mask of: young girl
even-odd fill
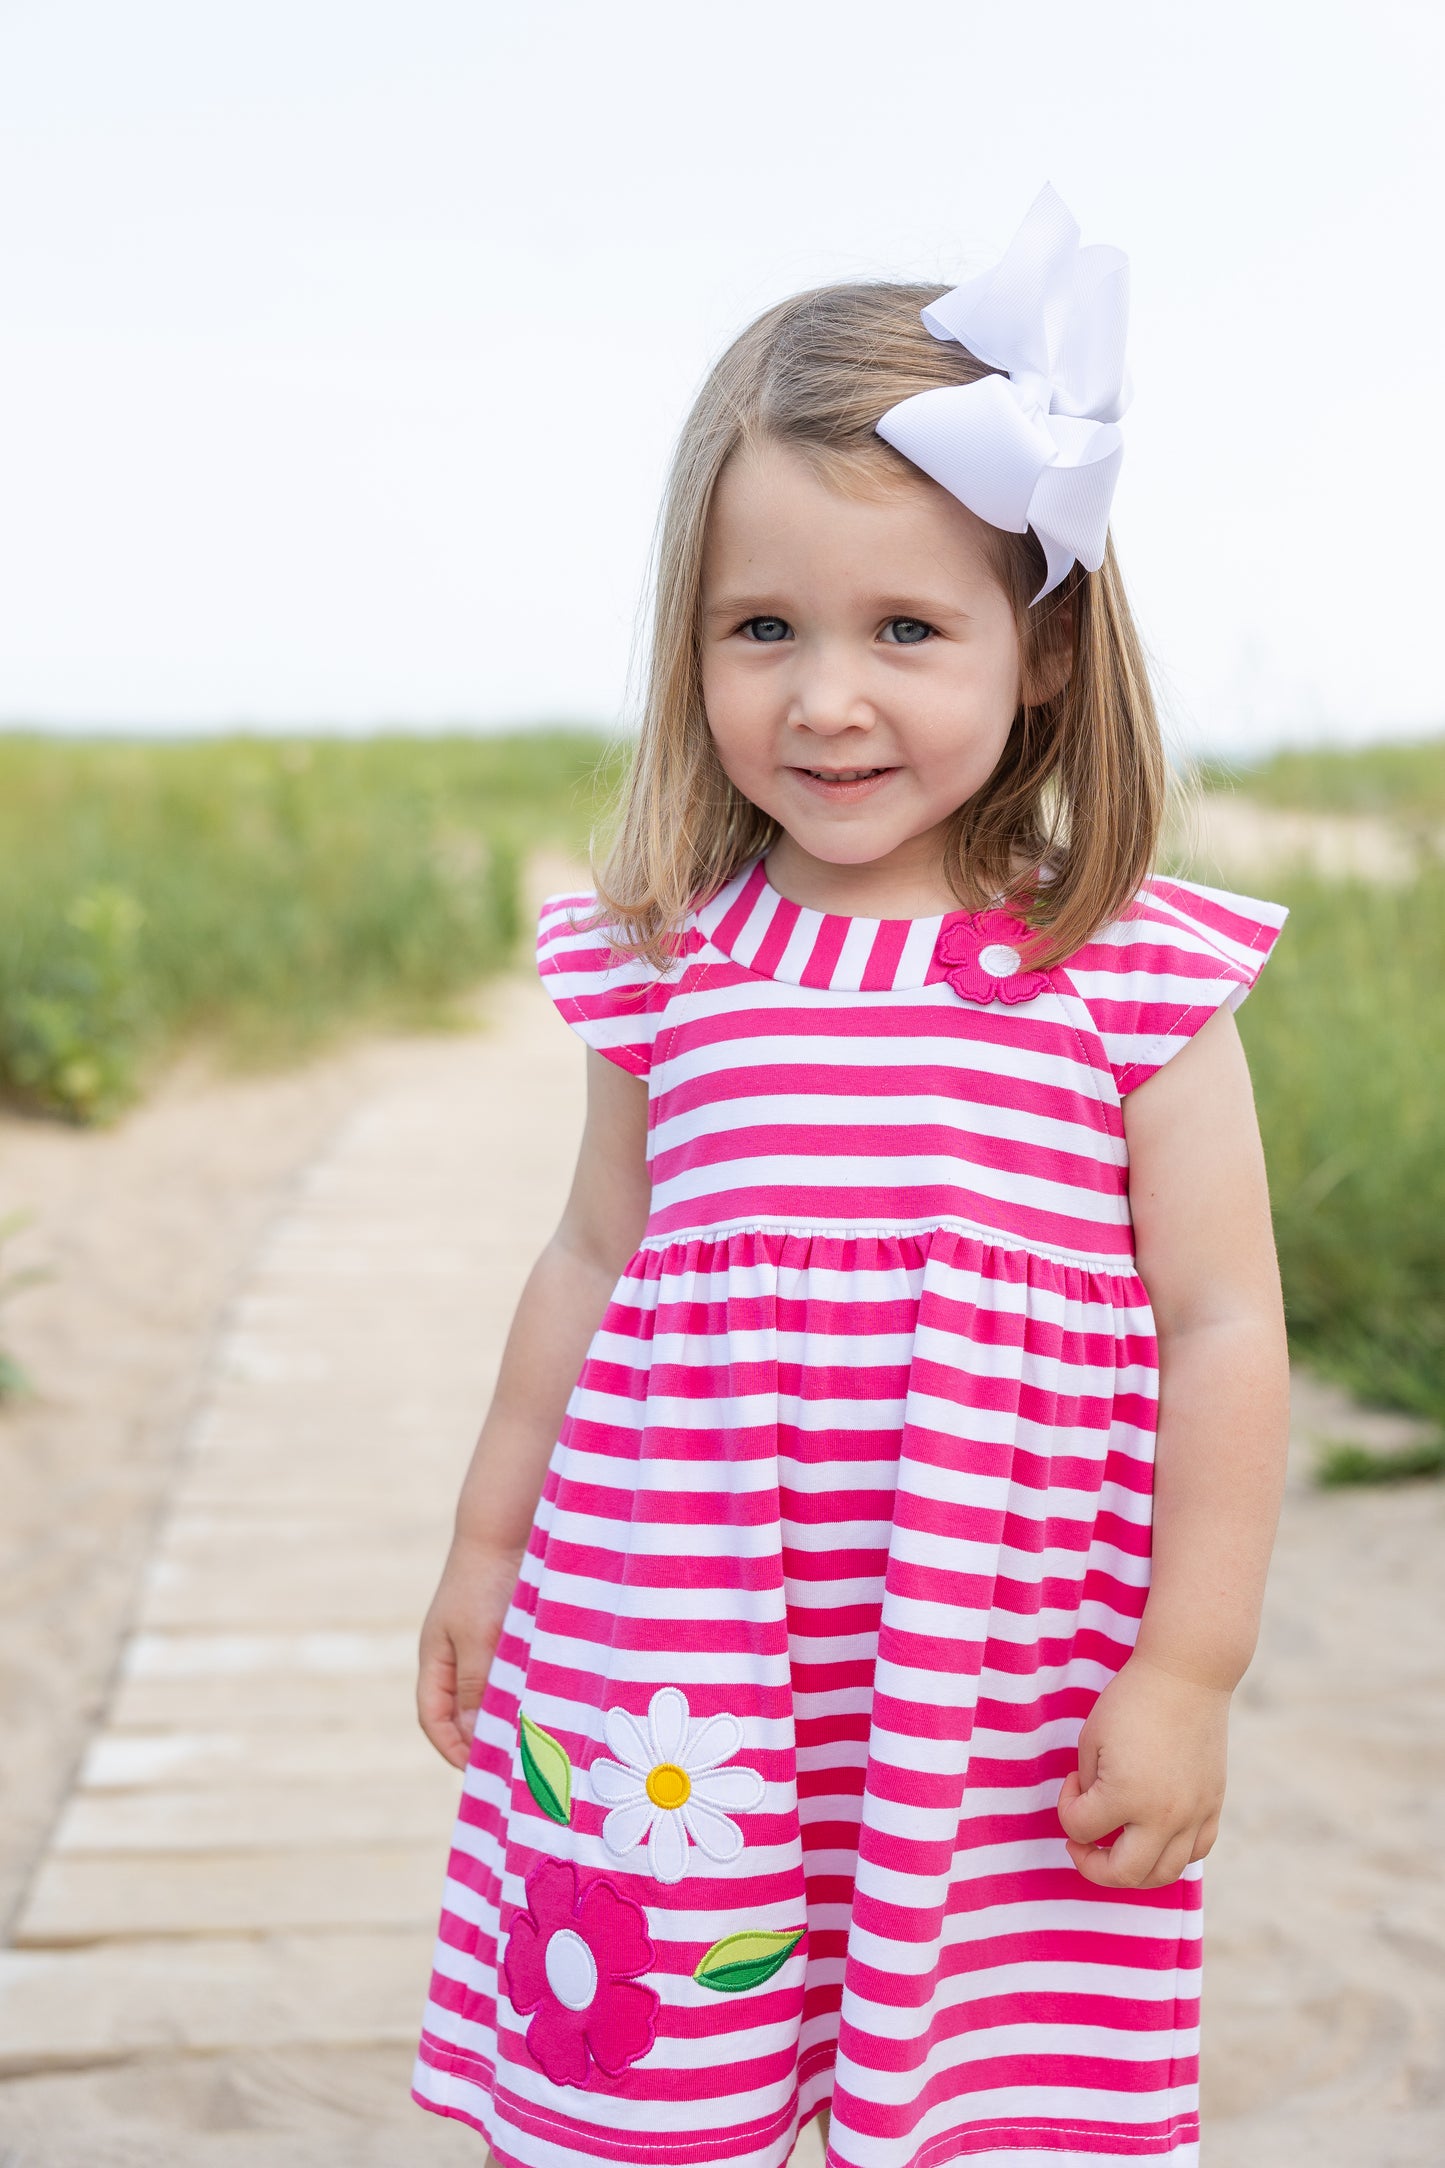
[[[1164,773],[1145,669],[1106,531],[1123,401],[1123,258],[1090,248],[1048,190],[997,268],[949,294],[893,284],[827,286],[769,309],[716,365],[683,431],[663,520],[650,692],[619,834],[597,892],[544,907],[539,955],[547,991],[590,1048],[588,1121],[569,1203],[523,1294],[422,1643],[419,1714],[432,1743],[466,1771],[415,2090],[421,2105],[475,2124],[506,2167],[781,2168],[806,2122],[831,2107],[829,2168],[1195,2160],[1201,1865],[1219,1826],[1230,1694],[1250,1658],[1281,1481],[1286,1395],[1281,1311],[1252,1097],[1232,1018],[1285,917],[1277,907],[1152,874]]]

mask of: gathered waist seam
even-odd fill
[[[953,1214],[913,1221],[886,1220],[806,1224],[766,1217],[749,1217],[643,1237],[638,1250],[664,1251],[695,1242],[716,1241],[743,1234],[776,1234],[805,1239],[853,1239],[900,1238],[954,1232],[976,1240],[981,1244],[1100,1274],[1136,1278],[1139,1271],[1134,1257],[1102,1256],[1026,1240]]]

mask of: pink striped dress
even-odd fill
[[[806,2119],[831,2106],[830,2168],[1196,2161],[1200,1870],[1163,1889],[1118,1894],[1087,1883],[1068,1862],[1055,1809],[1083,1718],[1134,1642],[1148,1581],[1157,1352],[1149,1298],[1133,1264],[1122,1100],[1252,984],[1286,914],[1277,906],[1158,877],[1128,912],[1047,977],[1021,968],[1018,925],[997,911],[899,922],[820,915],[779,897],[756,861],[692,917],[668,972],[616,957],[587,923],[590,897],[554,897],[541,916],[540,969],[557,1006],[586,1042],[648,1084],[652,1216],[597,1331],[570,1402],[482,1708],[454,1837],[414,2094],[424,2107],[475,2124],[507,2167],[782,2168]]]

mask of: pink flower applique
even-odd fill
[[[1012,1004],[1031,999],[1050,985],[1046,971],[1022,969],[1022,950],[1030,936],[1028,926],[1000,908],[955,916],[946,923],[936,944],[936,958],[946,967],[945,980],[961,998],[984,1005],[999,1000]]]
[[[528,2051],[553,2084],[583,2087],[591,2082],[593,2064],[608,2077],[617,2077],[649,2051],[654,2043],[659,1996],[635,1978],[656,1961],[642,1909],[598,1876],[582,1881],[572,1863],[546,1858],[534,1867],[525,1882],[528,1909],[514,1914],[503,1963],[508,1995],[519,2015],[535,2014],[525,2036]]]

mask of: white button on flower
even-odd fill
[[[727,1864],[740,1855],[745,1839],[725,1809],[744,1811],[761,1805],[765,1785],[756,1770],[724,1767],[742,1744],[742,1723],[725,1713],[692,1723],[686,1697],[678,1688],[664,1687],[652,1696],[645,1726],[620,1707],[606,1713],[605,1740],[616,1760],[599,1757],[590,1765],[589,1778],[596,1800],[610,1808],[603,1825],[603,1842],[619,1858],[646,1842],[650,1872],[659,1883],[678,1883],[687,1871],[688,1840],[713,1864]]]
[[[555,1931],[547,1942],[544,1958],[544,1970],[548,1984],[557,1998],[568,2010],[579,2012],[588,2008],[596,1997],[599,1975],[596,1961],[589,1946],[575,1930],[565,1928]]]
[[[1009,978],[1019,971],[1022,960],[1020,952],[1009,944],[992,944],[981,948],[978,958],[979,965],[988,976],[997,979]]]

